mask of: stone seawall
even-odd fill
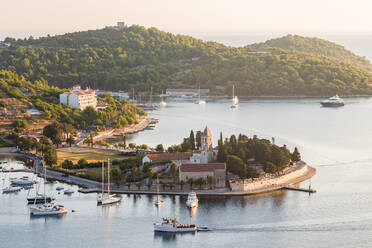
[[[257,179],[252,181],[250,180],[240,180],[230,181],[230,186],[232,191],[253,192],[265,190],[273,190],[273,189],[285,187],[291,184],[296,183],[303,181],[307,179],[315,174],[316,170],[305,163],[301,161],[294,170],[292,170],[286,174],[277,177],[264,179]]]

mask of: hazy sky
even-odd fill
[[[101,28],[107,25],[114,25],[117,21],[122,20],[129,24],[139,24],[148,27],[153,26],[163,30],[179,33],[200,33],[249,32],[253,33],[278,32],[297,33],[295,32],[354,33],[372,32],[372,0],[237,0],[186,0],[182,1],[176,0],[1,0],[0,23],[0,32],[12,34],[25,32],[36,33],[50,32],[54,33]]]

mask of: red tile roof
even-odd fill
[[[205,164],[182,164],[180,168],[181,172],[202,172],[220,170],[225,170],[226,168],[226,164],[224,163],[209,163]]]
[[[154,162],[157,161],[175,160],[189,160],[191,155],[192,154],[180,153],[160,153],[156,154],[148,154],[147,157]]]

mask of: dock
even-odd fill
[[[312,188],[307,189],[299,188],[291,186],[287,186],[282,188],[286,190],[298,191],[310,193],[315,193],[318,192],[314,189],[310,189]]]

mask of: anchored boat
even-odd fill
[[[195,192],[192,192],[188,194],[188,198],[186,202],[186,205],[191,208],[196,207],[198,204],[198,199]]]
[[[107,193],[104,193],[104,164],[102,161],[102,192],[101,194],[97,196],[97,204],[100,205],[106,205],[120,202],[121,201],[121,197],[119,197],[113,194],[110,194],[110,162],[108,159],[108,189]]]

